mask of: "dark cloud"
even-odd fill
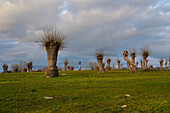
[[[69,59],[71,64],[76,65],[79,60],[83,61],[84,65],[88,65],[88,61],[95,61],[94,53],[98,49],[102,49],[106,52],[106,57],[112,57],[115,64],[117,58],[121,59],[125,63],[122,58],[122,52],[127,49],[135,48],[139,50],[143,44],[148,44],[152,49],[152,53],[150,57],[154,62],[149,62],[157,65],[154,61],[158,61],[161,57],[165,59],[170,57],[169,51],[170,45],[169,46],[170,40],[170,18],[170,13],[169,4],[168,0],[121,0],[56,0],[35,0],[2,0],[0,3],[0,39],[1,39],[0,43],[1,53],[0,58],[0,62],[6,62],[13,63],[23,59],[27,61],[33,60],[37,65],[47,65],[45,50],[41,49],[38,43],[34,43],[40,38],[42,31],[42,27],[48,25],[52,26],[56,26],[63,30],[67,37],[66,42],[67,48],[59,54],[59,59],[58,63],[62,66],[62,60]],[[137,59],[140,60],[140,54]]]

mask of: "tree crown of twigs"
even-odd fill
[[[117,59],[117,62],[120,63],[120,61],[121,60]]]
[[[8,67],[9,66],[5,63],[1,66],[4,68]]]
[[[131,57],[135,57],[136,55],[136,49],[135,48],[130,50],[130,55]]]
[[[50,27],[46,27],[48,28],[43,28],[43,32],[41,36],[40,42],[42,43],[41,46],[44,47],[48,48],[48,47],[52,45],[53,46],[57,47],[59,51],[60,50],[64,48],[65,48],[64,42],[65,38],[65,36],[61,31],[56,28]]]
[[[63,63],[67,65],[68,64],[68,60],[64,60]]]
[[[151,54],[151,50],[148,45],[143,45],[143,47],[141,49],[142,56],[146,58]]]
[[[101,51],[96,51],[96,58],[99,59],[103,59],[104,55],[104,51],[100,50]]]

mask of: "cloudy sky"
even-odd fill
[[[103,49],[105,53],[104,61],[109,58],[113,59],[111,63],[116,65],[116,60],[119,58],[125,64],[121,53],[125,50],[129,50],[135,48],[138,50],[144,45],[149,45],[152,50],[152,54],[149,58],[150,62],[148,63],[158,67],[160,58],[166,59],[170,57],[170,4],[169,0],[0,0],[0,65],[7,63],[10,65],[14,63],[18,63],[21,59],[26,62],[33,61],[34,65],[41,66],[46,66],[47,64],[46,51],[40,47],[40,44],[34,42],[40,39],[43,26],[55,26],[63,31],[67,38],[65,41],[67,47],[59,53],[58,65],[62,68],[64,59],[69,59],[69,65],[77,66],[79,60],[82,61],[82,66],[85,68],[90,61],[96,61],[94,56],[96,50]],[[138,62],[141,58],[140,51],[137,57]],[[0,70],[2,70],[1,66]]]

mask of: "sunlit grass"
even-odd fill
[[[120,71],[116,70],[104,73],[100,73],[97,71],[80,71],[60,72],[60,75],[65,74],[67,75],[47,79],[43,72],[37,73],[14,73],[0,74],[0,111],[3,112],[166,112],[170,112],[169,99],[170,76],[170,71],[157,71],[145,72],[141,71],[138,73],[132,73],[126,70]],[[44,99],[44,97],[54,97],[51,99]],[[123,105],[127,105],[128,107],[122,108]],[[125,96],[128,93],[130,97]]]

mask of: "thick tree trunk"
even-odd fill
[[[48,78],[56,76],[59,76],[58,69],[56,65],[57,61],[58,51],[58,47],[57,49],[56,45],[50,44],[47,48],[46,46],[47,57],[48,63],[48,67],[46,69],[45,76]]]
[[[120,70],[120,63],[118,63],[118,70]]]
[[[64,70],[65,72],[67,68],[67,64],[64,64]]]
[[[138,70],[138,62],[136,62],[136,67]]]
[[[9,72],[6,70],[8,70],[8,66],[4,66],[3,68],[3,72],[5,73]]]
[[[146,65],[145,69],[148,69],[148,66],[147,68],[148,64],[148,61],[146,61]]]
[[[97,61],[100,73],[101,72],[105,72],[103,65],[103,59],[97,59]]]
[[[79,61],[78,65],[79,63],[79,71],[81,71],[81,62]]]
[[[127,70],[130,70],[130,65],[127,61]]]
[[[144,70],[145,70],[145,66],[146,58],[143,57],[142,68]]]
[[[111,60],[107,60],[107,63],[106,70],[108,70],[109,72],[110,68],[110,64]]]
[[[132,56],[132,61],[135,65],[135,56]],[[133,65],[132,70],[137,70],[135,69],[136,67],[137,66],[134,67]]]
[[[30,68],[28,64],[27,65],[27,71],[30,72]]]
[[[140,61],[141,65],[141,69],[143,69],[143,61],[142,60]]]
[[[167,64],[167,60],[165,63],[166,70],[168,70]]]
[[[133,72],[136,72],[136,66],[128,57],[124,57],[124,61],[125,60],[133,66]]]
[[[160,65],[160,70],[163,70],[163,67],[161,62]]]

